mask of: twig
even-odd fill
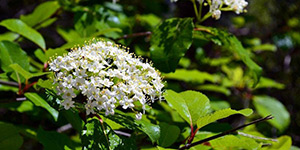
[[[147,36],[152,34],[152,32],[149,31],[143,32],[136,33],[125,35],[115,40],[117,41],[123,39],[131,38],[141,36]]]
[[[252,135],[248,134],[247,134],[243,132],[238,131],[237,133],[242,136],[247,137],[254,139],[268,141],[278,142],[278,140],[276,139],[266,138]]]
[[[7,81],[0,80],[0,84],[5,85],[17,87],[19,87],[19,84],[15,82]]]
[[[269,116],[255,120],[247,124],[245,124],[236,128],[224,132],[208,138],[195,142],[191,144],[187,144],[184,146],[178,149],[179,150],[189,149],[190,148],[197,145],[204,143],[217,138],[233,133],[238,130],[248,126],[254,124],[264,121],[268,120],[273,119],[273,116],[269,115]]]

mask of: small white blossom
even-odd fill
[[[141,114],[140,112],[136,114],[136,118],[137,120],[141,120],[142,118],[142,112]]]
[[[118,46],[110,42],[105,42],[99,41],[76,49],[63,56],[59,56],[49,63],[50,69],[55,72],[55,78],[54,80],[57,85],[57,94],[61,96],[64,99],[61,104],[65,109],[69,109],[75,106],[75,100],[73,100],[77,95],[74,93],[79,93],[86,98],[83,103],[87,115],[96,113],[98,111],[104,111],[106,115],[113,115],[117,106],[123,109],[130,109],[137,113],[136,118],[141,120],[142,116],[142,113],[136,111],[142,107],[144,114],[148,102],[153,102],[158,99],[161,99],[163,84],[159,72],[154,69],[150,64],[144,63],[138,58],[129,53]],[[76,103],[82,104],[81,100],[76,100]],[[136,107],[136,102],[142,104],[137,106]]]

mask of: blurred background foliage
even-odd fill
[[[217,110],[227,108],[241,109],[246,108],[253,108],[256,112],[249,118],[251,120],[271,114],[275,116],[274,120],[244,129],[248,133],[252,132],[260,136],[275,138],[288,134],[292,139],[293,145],[300,146],[300,100],[300,69],[300,15],[298,11],[300,7],[300,1],[294,0],[249,0],[248,12],[238,16],[233,13],[222,13],[221,20],[207,19],[202,25],[226,30],[236,36],[242,43],[250,57],[263,69],[262,76],[258,84],[254,89],[251,71],[240,61],[239,56],[228,51],[222,46],[222,41],[213,37],[209,40],[194,33],[193,42],[191,46],[180,60],[175,72],[165,71],[164,75],[167,82],[167,88],[179,92],[187,90],[199,90],[210,98],[212,110]],[[163,20],[174,17],[184,18],[189,17],[195,17],[193,7],[190,1],[180,0],[176,3],[172,3],[168,0],[120,0],[114,4],[110,1],[94,0],[60,0],[49,2],[38,0],[0,0],[0,20],[19,18],[29,26],[37,30],[43,36],[45,43],[26,37],[27,32],[22,36],[7,30],[2,23],[0,27],[0,41],[5,40],[18,42],[20,46],[30,57],[26,66],[30,72],[36,73],[43,69],[44,62],[52,55],[53,51],[62,53],[76,44],[82,45],[85,41],[97,36],[130,47],[130,51],[147,58],[153,58],[150,49],[152,40],[150,35]],[[41,104],[49,113],[27,101],[21,102],[16,102],[18,88],[0,85],[1,104],[0,115],[1,120],[22,126],[27,130],[21,130],[21,134],[26,134],[22,149],[38,149],[50,143],[40,143],[27,137],[38,138],[45,134],[53,134],[53,136],[68,140],[71,145],[80,145],[74,129],[66,132],[73,140],[69,140],[67,136],[57,136],[55,132],[44,130],[55,130],[70,121],[58,116],[47,104]],[[148,112],[157,117],[152,119],[162,120],[167,123],[176,125],[181,128],[185,126],[181,117],[173,113],[171,118],[161,111],[171,109],[165,103],[152,105],[154,109]],[[213,124],[202,129],[216,132],[231,128],[224,122],[228,122],[234,127],[245,123],[245,118],[238,116],[234,116],[221,120],[225,124],[218,124],[217,128]],[[177,142],[184,140],[189,133],[182,133]],[[47,87],[41,80],[34,88]],[[159,140],[159,146],[169,146],[175,142],[164,144]],[[142,36],[123,37],[125,35],[133,35],[139,32]],[[44,99],[54,99],[48,94],[44,94]],[[35,81],[37,75],[29,78],[29,81]],[[161,130],[165,128],[169,124],[161,124]],[[55,107],[55,102],[47,101],[50,105]],[[199,140],[206,135],[198,135]],[[47,49],[45,56],[40,54]],[[1,80],[7,78],[2,74]],[[204,7],[204,11],[208,11],[208,7]],[[19,46],[6,44],[16,48]],[[31,95],[27,94],[26,97],[30,99]],[[52,118],[59,120],[56,123]],[[108,122],[112,126],[118,126]],[[69,114],[65,111],[64,116]],[[35,130],[39,130],[34,132],[29,129]]]

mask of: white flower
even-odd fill
[[[249,5],[247,4],[249,3],[244,0],[224,0],[224,3],[230,7],[234,10],[236,14],[242,13],[247,5]]]
[[[221,11],[219,10],[214,10],[212,13],[212,18],[215,18],[216,20],[220,19],[221,13]]]
[[[71,100],[64,100],[61,104],[63,105],[66,110],[67,110],[74,107],[74,104],[75,102]]]
[[[136,118],[137,120],[141,120],[142,118],[142,112],[141,114],[140,112],[136,114]]]
[[[153,68],[150,64],[144,63],[138,58],[124,50],[119,46],[112,43],[99,41],[76,49],[63,56],[59,56],[49,63],[50,69],[55,72],[55,78],[54,80],[57,85],[57,94],[61,96],[64,99],[61,104],[67,109],[74,107],[75,100],[73,100],[77,95],[74,93],[79,93],[85,97],[84,103],[82,100],[76,100],[77,106],[84,105],[87,115],[96,113],[96,111],[105,111],[105,115],[113,115],[117,106],[119,106],[123,109],[127,109],[129,108],[135,112],[140,109],[140,105],[135,106],[136,102],[140,103],[144,112],[147,104],[146,101],[154,102],[156,99],[160,99],[162,94],[163,84],[161,80],[160,73]],[[137,113],[137,118],[141,118],[143,113]]]

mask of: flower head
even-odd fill
[[[125,50],[118,45],[108,42],[99,41],[73,50],[66,55],[57,57],[49,63],[50,69],[55,72],[55,83],[57,83],[57,94],[63,97],[62,104],[66,110],[67,109],[77,106],[74,103],[78,92],[83,95],[86,99],[83,104],[86,110],[86,114],[95,113],[98,111],[104,111],[106,115],[114,115],[114,109],[119,106],[123,109],[129,109],[136,111],[135,108],[142,106],[143,113],[148,102],[148,101],[153,102],[162,97],[162,89],[164,86],[159,72],[154,69],[151,64],[142,62],[140,59]],[[141,113],[137,113],[137,119],[141,119]]]

